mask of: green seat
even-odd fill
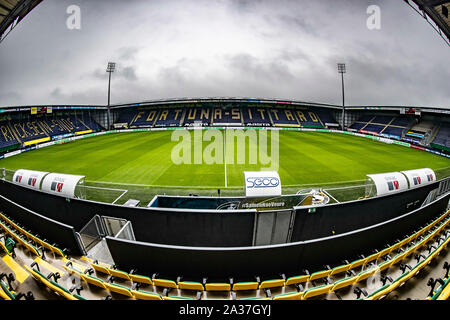
[[[276,295],[273,298],[273,300],[301,300],[301,298],[303,294],[303,292],[299,292],[293,291],[295,292],[289,292]]]
[[[384,285],[380,288],[368,295],[366,299],[369,299],[376,295],[380,292],[383,291],[389,287],[391,285],[388,283]],[[364,300],[364,298],[362,297],[358,300]]]
[[[10,299],[15,300],[16,296],[13,292],[11,292],[6,284],[1,280],[0,281],[0,285],[2,290]]]
[[[15,241],[12,239],[8,237],[6,240],[5,245],[5,246],[9,253],[13,253],[12,252],[15,246]]]

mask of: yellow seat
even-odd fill
[[[283,287],[285,283],[285,280],[283,279],[272,279],[274,280],[269,280],[261,282],[259,286],[259,289],[267,289],[277,287]]]
[[[296,276],[288,278],[286,281],[285,286],[293,285],[306,282],[308,281],[310,276],[308,275],[299,275],[301,276]]]
[[[331,291],[336,291],[341,289],[345,287],[353,285],[356,281],[358,277],[359,276],[354,276],[352,277],[348,277],[335,282]]]
[[[250,298],[242,298],[238,300],[271,300],[270,298],[266,297],[252,297]]]
[[[373,268],[368,270],[362,271],[357,275],[357,278],[355,282],[359,282],[364,280],[368,278],[377,272],[377,268]]]
[[[233,291],[241,291],[250,290],[254,290],[258,289],[258,282],[240,282],[233,284]]]
[[[178,287],[175,281],[164,279],[153,279],[153,284],[158,287],[172,288],[177,289],[178,289]]]
[[[328,277],[331,274],[332,270],[333,269],[328,269],[330,270],[325,270],[316,272],[310,275],[309,281],[313,281],[319,279]]]
[[[51,245],[50,248],[51,251],[56,255],[58,255],[62,257],[66,257],[66,255],[62,250],[55,246]]]
[[[367,258],[364,258],[351,262],[349,270],[355,269],[361,266],[366,264]]]
[[[0,300],[12,300],[3,290],[0,286]]]
[[[2,249],[7,255],[12,256],[12,253],[10,253],[4,244],[0,241],[0,249]]]
[[[333,288],[334,284],[327,284],[329,285],[324,285],[316,287],[306,290],[302,297],[302,300],[305,300],[312,297],[319,296],[325,294],[327,294],[332,291],[330,290]]]
[[[206,283],[205,286],[206,291],[230,291],[231,289],[231,285],[228,283]]]
[[[447,285],[442,291],[436,300],[449,300],[450,298],[450,286],[448,283]]]
[[[193,298],[180,296],[167,296],[163,297],[163,300],[194,300]]]
[[[150,277],[134,274],[128,274],[129,277],[132,282],[148,284],[149,285],[153,285],[153,282]]]
[[[385,270],[389,268],[393,265],[394,260],[392,259],[387,261],[386,261],[382,263],[377,266],[376,267],[377,271],[381,271]]]
[[[142,300],[163,300],[160,294],[153,292],[149,292],[141,290],[131,290],[132,293],[135,298],[135,299]]]
[[[40,282],[46,286],[55,293],[69,300],[78,300],[77,298],[71,295],[69,291],[61,286],[55,282],[53,282],[45,277],[44,275],[37,271],[31,268],[26,265],[24,265],[24,267],[36,280]]]
[[[345,272],[349,270],[351,265],[352,264],[347,264],[345,265],[341,265],[334,268],[332,270],[330,273],[330,277],[331,276]]]
[[[107,289],[105,282],[98,278],[85,274],[80,274],[81,277],[86,283],[91,284],[98,287],[105,289]]]
[[[119,278],[126,280],[130,280],[131,281],[129,274],[123,271],[115,269],[108,269],[109,273],[114,277]]]
[[[303,293],[304,292],[288,292],[290,293],[285,293],[273,296],[273,300],[301,300]]]
[[[128,288],[124,286],[112,283],[104,283],[106,287],[109,291],[113,292],[126,296],[130,297],[134,297],[134,296],[131,291],[130,288]]]
[[[110,270],[109,268],[95,263],[91,263],[91,265],[96,272],[98,272],[108,275],[110,275]]]
[[[203,284],[198,282],[185,281],[181,281],[179,282],[178,283],[178,288],[182,290],[188,290],[199,291],[203,291],[204,289]]]

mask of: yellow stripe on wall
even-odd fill
[[[51,140],[50,137],[45,137],[45,138],[34,140],[24,142],[24,146],[33,145],[31,144],[36,144],[49,141]]]
[[[92,133],[92,130],[88,130],[84,131],[80,131],[75,133],[75,135],[81,135],[89,133]]]

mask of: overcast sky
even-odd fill
[[[346,63],[346,104],[351,105],[404,105],[450,107],[450,49],[425,20],[401,0],[277,0],[44,0],[9,35],[0,45],[0,106],[44,104],[106,104],[108,79],[105,71],[108,60],[117,62],[117,71],[112,75],[111,104],[166,98],[189,97],[253,97],[291,99],[324,103],[341,104],[341,82],[336,65],[339,61]],[[368,5],[378,5],[381,11],[380,30],[368,30]],[[65,11],[71,4],[80,7],[80,29],[69,29],[66,21],[72,17]]]

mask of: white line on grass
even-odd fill
[[[94,181],[87,181],[85,182],[103,184],[118,185],[131,186],[144,187],[163,188],[167,188],[188,189],[212,189],[223,188],[223,186],[182,186],[162,185],[154,185],[140,184],[122,183],[114,182]],[[239,189],[243,187],[237,186],[235,187],[227,187],[227,189]]]
[[[341,203],[339,201],[328,192],[324,189],[323,188],[323,192],[326,194],[338,203]]]
[[[224,140],[224,168],[225,184],[225,188],[229,187],[227,185],[227,171],[226,154],[226,133],[225,131]]]
[[[159,185],[140,184],[126,183],[115,182],[99,181],[89,181],[91,180],[85,182],[92,183],[114,185],[133,186],[142,187],[165,188],[191,189],[212,189],[223,188],[223,186],[189,186]],[[354,182],[361,182],[366,180],[353,180],[351,181],[344,181],[332,182],[309,184],[285,185],[282,186],[285,187],[292,188],[296,187],[300,187],[313,186],[318,187],[326,185],[330,185],[343,184]],[[241,189],[243,186],[227,186],[226,189]],[[348,187],[337,188],[335,189],[350,188],[354,188],[358,186],[346,186]],[[116,189],[122,191],[124,189]],[[96,186],[92,188],[97,188]],[[104,188],[107,189],[109,188]],[[327,189],[330,190],[332,189]]]
[[[353,186],[340,187],[330,188],[325,189],[327,190],[335,190],[350,189],[365,187],[367,186],[365,185],[357,185]]]
[[[115,204],[122,196],[128,192],[128,190],[125,190],[121,195],[112,202],[112,204]]]
[[[105,190],[121,191],[127,191],[129,190],[121,189],[117,189],[109,188],[99,187],[89,186],[85,185],[86,188],[102,189]]]

